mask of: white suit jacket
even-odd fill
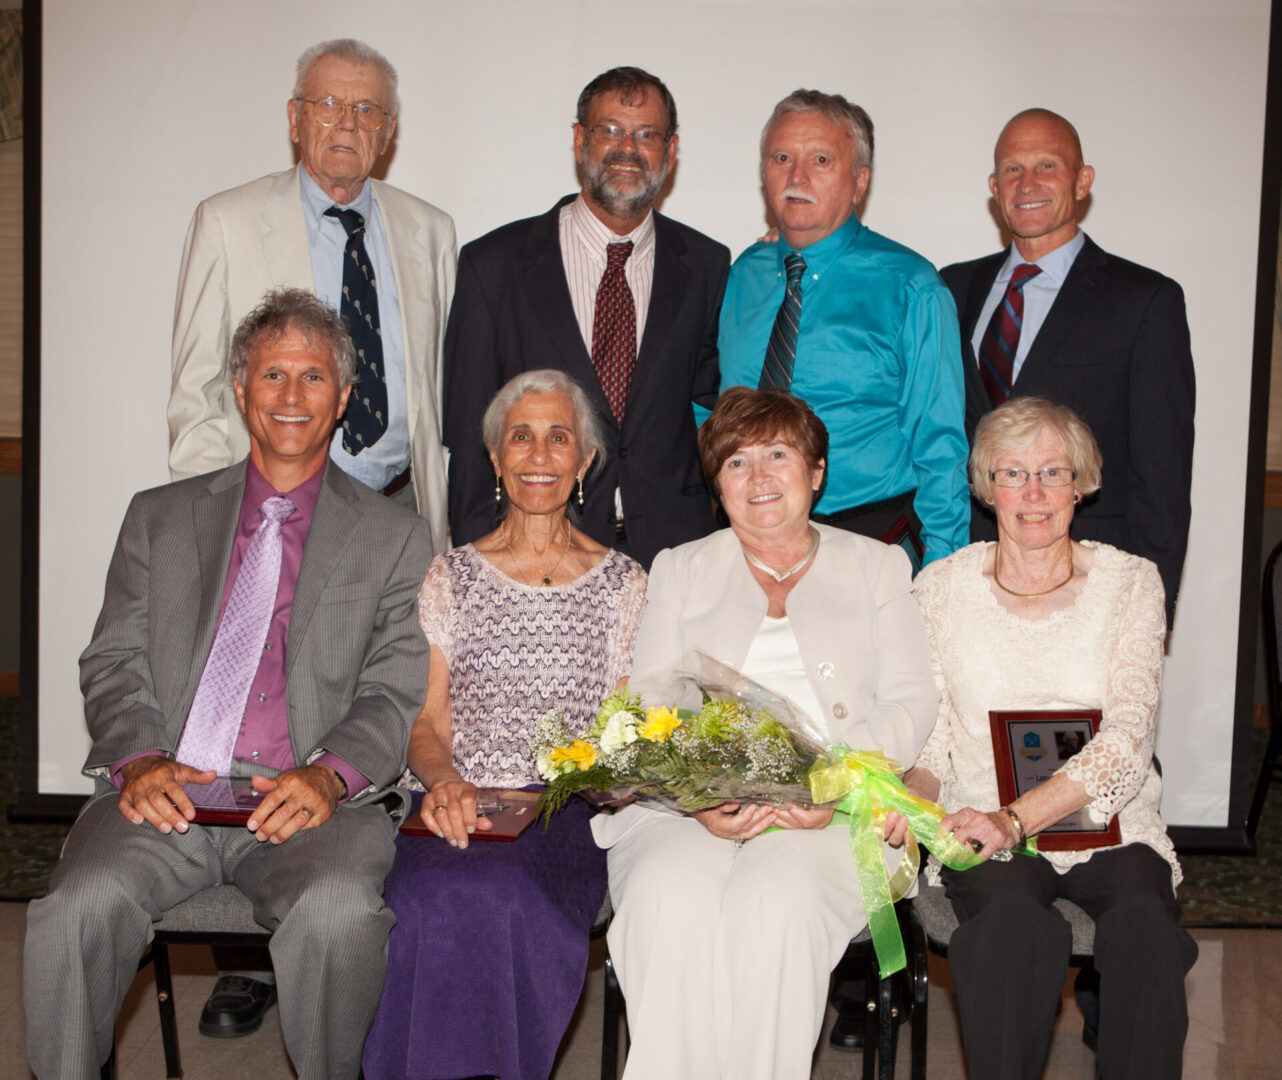
[[[906,554],[898,547],[816,523],[822,539],[814,562],[786,599],[786,609],[811,687],[822,708],[831,740],[858,749],[881,749],[906,769],[912,765],[937,719],[939,695],[933,675],[925,623],[911,590],[911,568]],[[739,671],[767,612],[767,597],[753,577],[734,532],[727,529],[658,554],[650,572],[646,607],[635,644],[629,687],[641,693],[647,704],[700,708],[700,695],[693,682],[675,677],[675,671],[691,670],[691,654],[697,649]],[[631,807],[613,816],[599,815],[592,826],[599,846],[610,847],[632,826],[636,815]]]
[[[197,207],[186,237],[177,289],[172,352],[172,385],[167,410],[170,438],[170,471],[174,480],[202,474],[238,461],[248,454],[249,440],[227,376],[227,357],[236,326],[270,288],[285,286],[315,289],[298,172],[296,167],[209,197]],[[388,184],[371,180],[373,195],[380,208],[399,299],[405,348],[406,387],[413,480],[419,513],[429,521],[435,550],[447,549],[446,459],[441,436],[440,401],[442,342],[455,278],[457,250],[452,218],[435,207]]]
[[[814,563],[786,598],[787,611],[810,683],[821,706],[832,739],[858,749],[882,749],[908,769],[935,724],[939,696],[931,669],[929,646],[923,618],[911,591],[911,569],[902,549],[817,523],[822,539]],[[767,598],[751,573],[734,532],[728,529],[659,554],[651,570],[644,616],[636,639],[630,685],[652,703],[700,707],[694,684],[673,678],[673,672],[688,667],[687,655],[697,649],[739,670],[767,612]]]

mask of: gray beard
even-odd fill
[[[617,150],[605,155],[596,166],[589,165],[584,154],[579,160],[584,172],[585,188],[592,200],[614,217],[624,219],[639,216],[648,210],[663,184],[667,172],[668,156],[667,151],[658,170],[650,171],[646,162],[640,155]],[[644,170],[644,180],[642,188],[634,194],[624,194],[615,190],[606,173],[607,166],[616,163],[636,165]]]

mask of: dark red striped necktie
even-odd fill
[[[1034,264],[1022,263],[1015,268],[1005,294],[995,310],[981,341],[978,360],[980,376],[993,404],[998,406],[1010,397],[1014,378],[1014,362],[1020,340],[1023,318],[1023,288],[1028,281],[1042,271]]]

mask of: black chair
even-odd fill
[[[193,945],[264,946],[270,941],[271,931],[254,922],[251,901],[236,886],[223,884],[206,888],[167,911],[155,925],[153,942],[140,963],[140,969],[149,962],[153,964],[167,1079],[178,1080],[182,1077],[181,1061],[168,948],[172,945]],[[104,1069],[104,1077],[112,1076],[115,1072]]]
[[[1282,576],[1277,573],[1278,560],[1282,553],[1282,541],[1273,549],[1266,562],[1263,577],[1263,600],[1262,607],[1270,728],[1270,732],[1246,825],[1248,837],[1254,838],[1271,781],[1282,771],[1282,656],[1280,649],[1278,620],[1282,613]]]
[[[913,979],[912,1029],[911,1036],[911,1080],[926,1080],[927,997],[928,993],[927,948],[947,958],[949,941],[958,924],[958,919],[942,885],[928,886],[923,879],[918,894],[911,902],[909,932],[910,968]],[[1072,931],[1071,965],[1080,968],[1093,968],[1094,922],[1080,907],[1068,900],[1058,899],[1052,905],[1068,922]]]

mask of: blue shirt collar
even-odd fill
[[[829,235],[798,251],[806,262],[806,276],[811,277],[819,276],[835,263],[856,241],[863,228],[856,213],[852,211],[848,219]],[[793,251],[781,237],[776,245],[779,272],[781,276],[785,275],[784,258]]]
[[[1086,234],[1079,229],[1072,239],[1050,252],[1035,262],[1045,276],[1058,286],[1062,286],[1076,258],[1085,244]],[[1013,274],[1014,268],[1025,261],[1012,242],[1008,256],[999,273],[996,280],[1002,283],[1008,283]]]
[[[325,211],[332,206],[338,205],[344,209],[355,209],[368,223],[373,205],[371,181],[367,178],[355,200],[349,204],[337,204],[315,181],[304,166],[300,164],[299,171],[303,206],[309,227],[314,230],[319,228],[324,220]]]

